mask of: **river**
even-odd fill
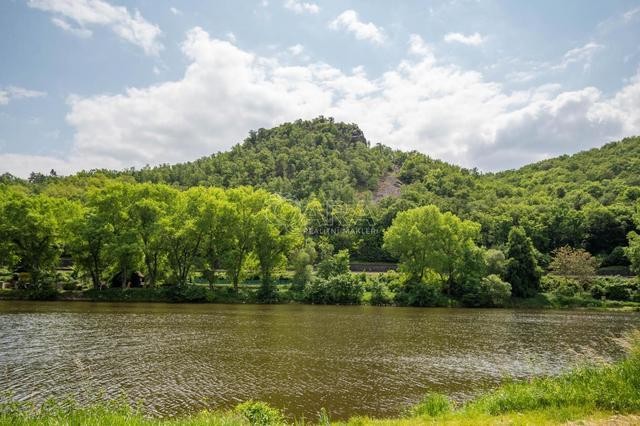
[[[322,406],[336,419],[358,414],[377,416],[395,416],[430,390],[445,393],[460,401],[491,388],[507,377],[519,378],[558,373],[587,358],[617,359],[623,352],[611,339],[640,326],[640,314],[589,311],[436,309],[290,305],[264,306],[256,305],[115,304],[75,302],[24,302],[0,301],[0,390],[12,392],[16,399],[37,401],[70,395],[83,402],[103,392],[112,397],[124,392],[132,399],[142,399],[148,412],[165,416],[191,413],[206,408],[227,408],[247,399],[264,400],[292,415],[313,418]]]

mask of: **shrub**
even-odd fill
[[[247,419],[252,426],[264,426],[284,424],[284,418],[280,410],[269,406],[268,404],[262,402],[250,401],[237,405],[234,411]]]
[[[388,290],[387,286],[378,279],[368,280],[368,288],[371,294],[370,305],[381,306],[387,305],[391,303],[391,299],[388,294]]]
[[[395,303],[401,306],[428,307],[443,306],[447,306],[447,300],[442,294],[442,284],[434,280],[434,282],[428,282],[414,283],[408,282],[399,289],[394,298]]]
[[[501,280],[499,276],[494,274],[485,277],[477,283],[471,283],[465,288],[465,292],[462,297],[462,303],[467,306],[480,307],[500,307],[505,305],[509,300],[511,296],[511,285]]]
[[[452,411],[453,405],[447,396],[437,393],[429,393],[424,397],[420,403],[411,408],[409,413],[411,417],[424,416],[436,417]]]
[[[170,301],[175,302],[202,303],[209,301],[213,297],[208,290],[208,289],[202,286],[194,285],[184,285],[180,286],[172,286],[166,287],[164,291],[165,295]]]
[[[541,286],[543,290],[554,294],[557,296],[568,297],[572,297],[582,292],[584,288],[576,279],[572,278],[554,275],[545,275],[541,281]]]
[[[304,291],[304,300],[311,303],[322,304],[360,304],[364,290],[360,278],[351,274],[345,274],[339,275],[326,279],[317,277],[308,284]]]
[[[348,274],[350,269],[349,256],[349,250],[344,249],[333,255],[325,257],[317,266],[319,276],[325,279],[334,276]]]
[[[62,289],[68,291],[72,291],[81,289],[81,285],[80,287],[77,282],[71,281],[67,282],[62,283]]]
[[[610,300],[629,301],[634,299],[640,290],[640,287],[637,280],[615,276],[611,277],[598,277],[590,288],[591,296],[597,299],[605,298]]]
[[[603,260],[601,265],[602,267],[615,266],[628,266],[630,263],[628,259],[625,254],[624,247],[618,246],[613,249]]]

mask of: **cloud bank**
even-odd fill
[[[227,41],[213,38],[200,27],[189,30],[181,47],[189,63],[182,79],[140,88],[131,88],[120,94],[69,98],[67,121],[74,129],[73,151],[64,160],[6,154],[0,156],[0,164],[10,164],[10,172],[22,175],[33,169],[69,172],[85,168],[119,168],[185,161],[226,149],[244,139],[250,129],[268,127],[300,118],[307,119],[322,115],[359,124],[369,140],[408,150],[417,150],[438,158],[485,170],[511,168],[546,157],[600,145],[607,141],[640,132],[640,73],[630,79],[620,91],[608,97],[592,86],[573,91],[561,91],[558,85],[545,85],[526,90],[508,91],[503,85],[488,80],[479,72],[439,62],[431,47],[416,34],[409,39],[406,59],[379,77],[368,77],[361,66],[347,73],[323,62],[300,65],[285,65],[275,57],[264,57],[244,50]]]
[[[89,27],[102,26],[109,28],[120,38],[141,48],[149,55],[156,55],[164,48],[159,39],[162,33],[159,27],[148,22],[137,10],[132,14],[125,7],[112,5],[104,0],[28,0],[29,7],[54,14],[51,20],[53,24],[70,33],[80,37],[89,37],[93,34]]]

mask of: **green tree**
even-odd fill
[[[228,212],[228,247],[222,258],[222,262],[230,277],[235,291],[237,291],[244,270],[245,262],[254,249],[255,237],[255,223],[258,213],[264,208],[269,195],[265,190],[255,190],[250,187],[238,187],[228,191],[227,195],[229,200],[232,205]]]
[[[631,265],[631,270],[638,275],[640,275],[640,234],[633,231],[628,234],[628,246],[624,250],[625,254],[629,260]]]
[[[74,261],[80,268],[88,273],[91,279],[92,284],[95,289],[103,288],[104,280],[104,275],[108,262],[108,258],[106,248],[113,236],[113,227],[106,221],[104,216],[95,207],[89,206],[81,206],[77,219],[70,222],[69,242],[68,246]]]
[[[273,195],[267,199],[264,208],[256,215],[254,223],[254,250],[260,264],[261,278],[262,283],[259,296],[262,301],[272,301],[275,297],[275,290],[272,283],[272,272],[274,268],[285,263],[290,252],[301,246],[304,240],[305,219],[300,209],[292,205],[281,197]]]
[[[540,285],[541,271],[537,263],[532,242],[522,227],[513,227],[509,234],[507,246],[507,257],[508,261],[505,275],[506,281],[510,283],[512,287],[512,295],[516,297],[530,297],[536,294],[539,290]]]
[[[583,284],[592,277],[596,275],[598,264],[597,259],[584,249],[576,249],[568,246],[564,246],[557,249],[552,252],[553,258],[549,266],[549,270],[556,275],[574,277]]]
[[[208,188],[203,190],[200,207],[198,213],[198,226],[201,230],[203,234],[203,241],[201,247],[201,266],[203,267],[205,275],[211,287],[215,282],[216,278],[216,269],[220,266],[223,254],[228,247],[229,243],[229,231],[230,219],[232,216],[231,206],[224,191],[219,188]]]
[[[475,242],[479,235],[480,225],[474,222],[463,220],[449,212],[443,213],[435,206],[431,205],[413,209],[399,213],[384,235],[384,248],[400,259],[401,268],[409,275],[409,281],[416,282],[421,282],[426,273],[433,272],[439,275],[443,283],[447,283],[448,293],[452,292],[454,284],[461,283],[470,275],[475,275],[484,263],[482,255]]]
[[[67,204],[61,200],[42,195],[27,195],[18,192],[8,194],[0,205],[0,240],[4,241],[5,262],[9,263],[10,269],[20,265],[30,274],[30,283],[36,287],[40,286],[43,275],[53,272],[58,263],[63,247],[63,219]]]
[[[204,237],[204,230],[198,225],[198,214],[202,201],[203,194],[200,188],[192,188],[186,191],[177,193],[171,211],[161,222],[164,234],[163,243],[166,252],[172,280],[176,285],[181,286],[187,284],[189,276],[199,254]]]
[[[171,205],[177,196],[176,190],[164,185],[141,184],[134,189],[134,201],[129,210],[129,215],[133,229],[139,240],[145,267],[145,286],[154,287],[157,282],[166,258],[164,242],[166,230],[163,225],[166,216],[171,209]]]

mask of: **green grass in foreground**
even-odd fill
[[[460,407],[455,407],[446,396],[430,393],[417,405],[410,409],[404,417],[393,419],[373,419],[365,417],[356,417],[336,424],[357,425],[402,425],[435,424],[473,425],[482,424],[510,424],[519,425],[542,424],[558,424],[573,420],[588,419],[596,422],[609,419],[614,415],[629,415],[640,413],[640,330],[623,341],[628,352],[624,359],[614,364],[594,364],[582,366],[560,376],[534,379],[527,382],[510,382]],[[63,403],[50,402],[39,407],[10,401],[0,402],[0,425],[177,425],[254,425],[299,424],[303,422],[286,420],[280,411],[259,402],[247,402],[230,411],[204,412],[188,417],[173,419],[158,419],[148,418],[122,401],[112,401],[81,407],[69,402]],[[317,418],[306,423],[330,424],[329,417],[322,413]],[[626,417],[632,421],[622,424],[632,424],[636,421],[640,422],[640,417]]]

